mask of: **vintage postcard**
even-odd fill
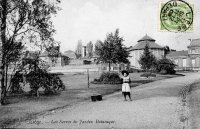
[[[200,45],[200,0],[0,0],[0,115],[0,128],[6,128],[27,129],[31,128],[72,129],[200,129]]]

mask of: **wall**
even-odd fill
[[[62,62],[61,63],[61,58],[63,57],[58,57],[55,65],[56,67],[60,67]]]
[[[42,56],[41,58],[40,56],[40,59],[46,62],[52,67],[54,67],[53,64],[53,63],[50,57],[46,56]],[[62,66],[62,57],[58,57],[56,60],[55,67],[59,67]]]
[[[139,63],[138,62],[140,58],[143,53],[144,50],[133,50],[135,51],[131,51],[130,54],[131,58],[130,56],[129,60],[131,64],[131,66],[133,66],[139,68],[141,67]],[[161,59],[164,55],[164,50],[158,49],[150,49],[150,50],[154,55],[157,59]]]

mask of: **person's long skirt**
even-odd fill
[[[122,86],[122,94],[125,94],[130,93],[130,87],[129,83],[123,83]]]

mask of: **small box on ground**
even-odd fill
[[[91,99],[93,102],[98,101],[102,101],[102,95],[93,95],[92,94]]]

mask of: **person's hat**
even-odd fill
[[[123,76],[125,72],[128,76],[129,74],[129,72],[125,70],[123,70],[122,73]]]

